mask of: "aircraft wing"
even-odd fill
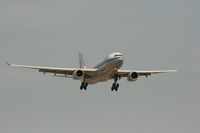
[[[48,67],[34,66],[24,65],[10,64],[6,62],[8,66],[15,67],[23,68],[32,69],[38,70],[40,72],[47,73],[51,73],[55,74],[56,77],[56,74],[60,74],[66,76],[66,77],[70,75],[70,76],[73,75],[74,71],[78,70],[82,70],[85,74],[86,78],[88,77],[92,77],[95,73],[98,70],[96,69],[87,69],[71,68],[66,68],[52,67]]]
[[[134,72],[135,72],[139,75],[137,76],[146,76],[146,77],[150,76],[154,74],[169,73],[177,72],[177,68],[176,70],[149,70],[151,71],[143,70],[145,71],[139,70],[118,70],[118,75],[122,77],[127,77],[129,73]]]

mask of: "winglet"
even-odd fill
[[[9,66],[11,66],[11,64],[6,61],[4,62]]]

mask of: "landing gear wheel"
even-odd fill
[[[116,84],[115,87],[115,91],[118,91],[119,85],[120,84]]]
[[[119,83],[117,83],[116,86],[116,88],[119,88]]]
[[[80,90],[85,89],[83,90],[87,90],[88,83],[86,82],[82,82],[80,88]]]
[[[118,83],[113,83],[112,88],[111,86],[111,91],[115,91],[113,90],[118,91],[119,85]]]
[[[116,73],[114,76],[114,83],[112,84],[111,91],[115,91],[113,90],[118,91],[119,85],[119,83],[117,83],[118,79],[122,78]]]
[[[87,90],[87,86],[84,86],[84,90]]]
[[[112,91],[116,90],[115,89],[112,85],[111,90]]]

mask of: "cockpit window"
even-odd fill
[[[119,54],[117,54],[113,56],[117,57],[121,57],[123,55]]]

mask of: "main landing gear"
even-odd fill
[[[117,83],[118,79],[120,79],[120,76],[119,78],[116,74],[114,78],[114,83],[112,84],[111,91],[115,91],[113,90],[118,91],[119,85],[119,83]]]
[[[119,83],[117,83],[118,79],[122,78],[117,75],[115,75],[114,78],[114,83],[112,84],[111,91],[118,91],[119,85]],[[88,84],[85,80],[81,83],[80,90],[87,90]]]
[[[87,90],[88,83],[84,81],[81,83],[80,90],[85,89],[83,90]]]

